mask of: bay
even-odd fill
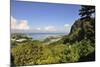
[[[44,38],[53,37],[59,37],[67,34],[65,33],[27,33],[26,35],[30,37],[32,37],[32,39],[37,40],[46,39]]]

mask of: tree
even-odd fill
[[[89,20],[94,12],[95,14],[95,6],[88,6],[82,5],[80,10],[78,11],[80,11],[79,15],[81,16],[81,19],[88,19],[89,17]]]

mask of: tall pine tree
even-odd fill
[[[78,11],[80,11],[79,16],[80,14],[81,19],[90,19],[93,13],[95,13],[95,6],[88,6],[82,5],[80,10]]]

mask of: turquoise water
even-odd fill
[[[66,35],[66,33],[28,33],[25,35],[29,35],[28,36],[33,38],[31,39],[37,40],[44,39],[48,37],[53,37]]]

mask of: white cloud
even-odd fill
[[[29,26],[27,20],[20,20],[20,22],[16,22],[18,21],[13,17],[11,15],[11,29],[16,29],[21,30],[25,30],[29,29]]]
[[[16,30],[25,30],[37,32],[67,32],[68,33],[69,32],[72,25],[70,24],[64,24],[64,26],[63,27],[65,28],[61,28],[60,30],[60,28],[56,29],[56,27],[51,25],[52,26],[41,27],[43,28],[39,27],[31,29],[28,24],[28,21],[26,20],[18,20],[11,16],[11,29]]]
[[[42,29],[40,28],[36,28],[36,30],[40,31]]]
[[[18,25],[17,27],[19,27],[17,29],[25,30],[29,29],[29,26],[27,20],[21,20]]]
[[[53,26],[48,26],[44,28],[44,31],[49,32],[53,32],[57,31],[55,27]]]
[[[64,26],[64,30],[69,33],[70,32],[71,26],[70,24],[65,24]]]
[[[69,24],[65,24],[64,27],[66,28],[70,26]]]

